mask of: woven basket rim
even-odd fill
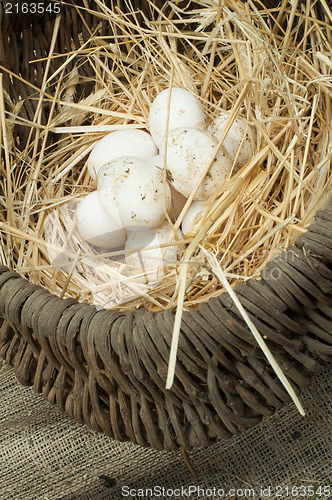
[[[33,285],[4,266],[0,270],[0,316],[4,319],[0,332],[0,355],[13,365],[21,383],[34,385],[36,391],[80,422],[121,441],[128,439],[137,444],[162,449],[190,448],[194,446],[209,446],[217,436],[226,438],[258,423],[262,417],[270,415],[290,399],[269,371],[250,334],[226,293],[201,305],[199,311],[184,312],[175,383],[171,390],[164,389],[166,363],[171,340],[172,311],[156,312],[140,310],[125,314],[107,310],[97,312],[93,305],[79,303],[74,299],[60,299],[38,285]],[[251,279],[234,287],[251,317],[273,346],[272,350],[297,390],[309,382],[311,374],[320,371],[332,355],[332,339],[328,329],[332,318],[331,296],[332,286],[332,241],[325,234],[332,231],[332,202],[319,213],[307,232],[279,257],[270,262],[260,280]],[[234,404],[227,408],[215,386],[217,379]],[[233,397],[234,386],[244,399],[245,410],[234,409],[239,403],[239,397]],[[250,367],[246,367],[237,354],[242,351],[250,361]],[[203,372],[212,386],[205,392],[202,385]],[[246,385],[237,384],[234,372],[240,373]],[[316,320],[313,331],[320,336],[313,338],[311,320]],[[232,353],[232,361],[228,360],[225,352]],[[330,317],[324,323],[322,311]],[[262,375],[262,370],[266,371],[266,380]],[[244,386],[251,383],[250,391]],[[258,381],[257,372],[263,377]]]

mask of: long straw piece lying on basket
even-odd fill
[[[229,187],[230,193],[215,213],[203,226],[189,245],[184,254],[180,267],[179,277],[177,283],[178,292],[177,307],[175,317],[170,354],[166,384],[166,389],[170,389],[173,383],[175,371],[176,359],[177,350],[180,332],[184,298],[186,289],[186,283],[188,264],[192,255],[200,242],[204,237],[209,229],[217,219],[236,198],[243,187],[244,182],[244,178],[239,178]]]
[[[198,246],[204,254],[209,264],[211,270],[220,281],[233,301],[256,340],[275,372],[277,376],[294,402],[300,414],[304,417],[305,412],[299,400],[289,382],[279,366],[264,340],[253,323],[252,322],[233,289],[229,284],[225,275],[214,254],[207,252],[205,248],[201,245]]]

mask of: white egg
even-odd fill
[[[184,218],[183,219],[181,227],[182,229],[183,234],[187,234],[192,230],[193,230],[195,223],[199,215],[203,213],[205,206],[204,208],[205,201],[201,201],[197,200],[199,201],[194,201],[190,206]]]
[[[105,136],[95,145],[90,154],[87,165],[91,177],[95,180],[101,167],[115,159],[126,156],[130,156],[139,158],[143,160],[147,160],[158,154],[158,151],[150,135],[142,130],[134,129],[122,129],[112,132]]]
[[[176,262],[181,257],[182,251],[178,245],[169,246],[168,248],[159,246],[176,240],[172,227],[169,225],[168,221],[164,221],[160,226],[154,229],[149,229],[137,232],[128,232],[127,242],[126,240],[125,250],[127,250],[126,263],[131,266],[143,269],[162,267],[168,263]],[[177,232],[178,239],[182,240],[182,233],[179,229]],[[129,252],[133,250],[139,250],[135,252],[131,253]]]
[[[192,128],[179,128],[171,132],[168,139],[166,160],[169,180],[172,184],[174,188],[184,196],[188,198],[192,192],[217,147],[217,141],[208,133]],[[205,200],[218,191],[222,183],[225,181],[231,170],[232,164],[231,160],[225,148],[221,147],[216,156],[213,163],[201,184],[194,198],[196,200]],[[163,146],[160,153],[163,158],[165,154]]]
[[[182,194],[175,190],[171,184],[168,185],[170,189],[171,197],[171,202],[169,211],[169,215],[172,221],[175,222],[179,215],[183,207],[187,200]],[[151,159],[151,162],[158,166],[163,173],[163,158],[159,155],[157,155]]]
[[[115,211],[113,217],[105,213],[100,204],[97,191],[94,191],[83,198],[76,211],[77,224],[77,228],[82,238],[88,242],[94,245],[105,248],[116,248],[125,245],[125,234],[120,221]]]
[[[146,161],[137,158],[125,157],[111,161],[99,171],[97,178],[99,200],[104,210],[111,216],[115,206],[122,225],[130,230],[139,230],[143,227],[157,227],[165,219],[164,204],[164,184],[163,173],[157,162],[153,159]],[[170,210],[171,196],[168,184],[166,182],[166,196],[165,200],[166,210]]]
[[[247,124],[245,120],[241,118],[236,118],[224,140],[223,145],[228,152],[232,161],[234,161],[239,150],[239,152],[235,166],[235,168],[238,170],[253,157],[256,143],[254,130],[251,126]],[[207,131],[219,141],[220,139],[227,120],[229,116],[229,112],[224,112],[210,124]],[[241,144],[242,138],[244,143]]]
[[[201,130],[205,130],[207,126],[207,120],[203,109],[200,103],[196,97],[186,90],[181,88],[173,88],[171,95],[169,114],[168,132],[180,127],[188,127],[197,128]],[[159,148],[164,141],[166,130],[168,106],[169,88],[158,94],[151,106],[149,116],[149,124],[150,132],[155,143]]]

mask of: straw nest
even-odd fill
[[[215,256],[230,284],[258,276],[266,264],[306,231],[317,210],[324,207],[331,194],[332,122],[331,95],[332,44],[331,13],[326,2],[283,2],[280,8],[267,9],[259,2],[251,2],[202,0],[181,8],[181,2],[166,2],[160,9],[155,2],[148,1],[143,13],[131,8],[107,7],[108,2],[101,0],[90,7],[99,23],[109,23],[112,35],[100,38],[97,30],[92,30],[89,41],[65,54],[56,53],[53,42],[60,36],[61,19],[54,20],[51,48],[48,58],[29,61],[34,66],[44,65],[44,81],[30,98],[38,102],[33,120],[23,119],[20,113],[25,101],[13,102],[2,85],[0,99],[2,131],[1,138],[4,155],[0,191],[2,205],[0,258],[4,264],[61,296],[69,296],[101,306],[128,310],[143,307],[156,311],[177,306],[181,266],[186,265],[183,307],[189,309],[221,293],[224,287],[208,266],[203,248]],[[206,208],[194,231],[184,237],[182,262],[168,264],[161,271],[148,274],[127,265],[122,250],[105,254],[80,239],[75,228],[75,208],[82,197],[96,188],[87,171],[86,164],[91,148],[104,134],[123,127],[138,127],[146,131],[150,106],[157,93],[171,86],[183,87],[198,97],[211,121],[223,110],[230,110],[229,127],[237,116],[244,117],[257,133],[257,145],[253,158],[228,180],[206,204]],[[178,228],[191,202],[190,198],[179,215],[166,214],[174,228]],[[26,145],[19,147],[14,135],[17,126],[26,128]],[[93,77],[81,76],[80,70],[85,64],[91,68]],[[50,113],[46,116],[42,109],[46,102]],[[86,9],[76,7],[78,14]]]

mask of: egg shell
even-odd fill
[[[182,194],[175,190],[171,183],[167,183],[170,189],[171,197],[171,202],[169,211],[169,215],[172,221],[175,222],[187,200]],[[164,166],[163,165],[163,158],[159,155],[157,155],[150,160],[153,162],[163,171]]]
[[[184,196],[188,198],[191,194],[217,147],[217,141],[210,134],[193,128],[180,128],[172,131],[168,137],[166,161],[168,173],[168,177],[174,188]],[[232,164],[231,160],[225,148],[221,147],[218,152],[211,167],[202,182],[193,200],[205,200],[218,191],[223,182],[226,180],[231,170]],[[166,154],[162,146],[161,153],[162,158]]]
[[[239,150],[239,153],[235,165],[235,169],[237,170],[250,160],[251,160],[254,154],[256,141],[255,138],[255,133],[252,127],[246,123],[244,119],[240,118],[236,118],[224,140],[223,145],[227,150],[232,161],[234,161]],[[229,112],[224,112],[208,126],[208,132],[219,141],[227,120],[229,116]],[[242,139],[243,139],[243,143],[241,144]]]
[[[205,205],[204,207],[205,203],[204,201],[194,201],[190,206],[186,214],[183,219],[181,227],[182,229],[183,234],[188,234],[189,232],[193,230],[196,221],[198,217],[204,211]]]
[[[125,243],[125,233],[118,217],[116,217],[116,210],[114,213],[113,217],[105,213],[100,203],[97,191],[94,191],[85,196],[79,205],[76,212],[77,224],[77,228],[82,238],[93,245],[105,248],[115,248],[123,246]]]
[[[90,154],[87,165],[91,177],[95,180],[100,169],[106,164],[117,158],[128,156],[136,157],[143,160],[147,160],[158,154],[158,151],[151,136],[147,133],[141,130],[135,129],[123,129],[112,132],[105,136],[95,145]]]
[[[160,226],[154,229],[147,229],[142,231],[128,232],[125,248],[129,253],[129,250],[142,249],[141,251],[126,254],[126,262],[128,265],[142,269],[154,268],[161,267],[168,262],[172,262],[176,261],[180,258],[182,253],[179,246],[176,245],[170,246],[166,249],[166,247],[142,250],[151,247],[157,247],[168,242],[171,237],[171,241],[175,240],[173,230],[166,219]],[[177,233],[179,240],[183,237],[182,232],[178,229]]]
[[[102,168],[99,172],[97,178],[99,200],[105,212],[111,215],[115,205],[119,217],[123,226],[129,230],[139,230],[143,227],[148,227],[153,228],[159,226],[165,218],[164,205],[164,179],[163,173],[158,164],[154,159],[146,161],[137,158],[127,157],[114,160]],[[170,210],[171,196],[168,184],[166,182],[166,198],[165,200],[166,210]]]
[[[203,109],[197,98],[185,89],[175,87],[172,89],[169,112],[168,132],[181,127],[190,127],[205,130],[207,127],[207,119]],[[155,144],[160,148],[165,139],[167,119],[169,90],[171,89],[167,89],[158,94],[151,106],[149,116],[149,129]]]

